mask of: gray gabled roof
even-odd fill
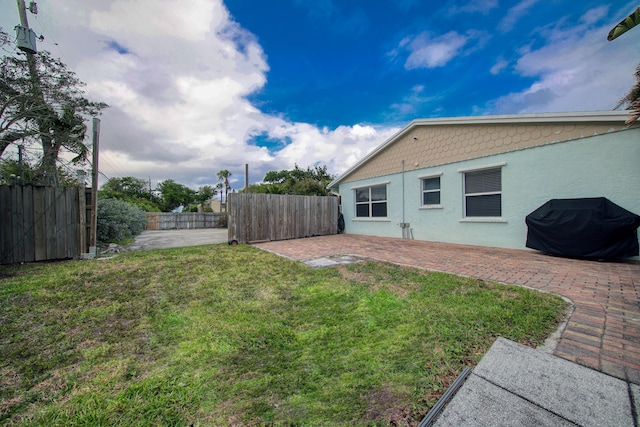
[[[625,122],[631,112],[627,110],[619,111],[608,111],[571,112],[527,114],[481,116],[472,116],[425,119],[417,119],[412,121],[406,126],[386,141],[380,145],[330,183],[327,188],[337,188],[341,181],[383,150],[394,143],[417,126],[454,125],[485,124],[520,124],[547,123],[596,122],[603,122],[618,121]]]

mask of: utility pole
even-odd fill
[[[17,27],[18,48],[22,50],[26,55],[29,74],[31,82],[31,90],[36,101],[42,109],[47,105],[41,88],[39,76],[37,71],[35,55],[36,51],[35,33],[29,27],[26,10],[25,0],[17,0],[17,4],[21,25]],[[38,128],[43,151],[43,163],[47,164],[49,158],[54,155],[52,148],[52,138],[50,134],[50,124],[48,118],[39,113],[35,119]],[[54,165],[49,165],[52,170],[46,170],[45,184],[49,185],[57,181],[57,173],[54,160]],[[29,10],[36,15],[37,7],[32,1]]]
[[[44,99],[40,87],[36,67],[34,55],[35,51],[35,36],[33,46],[28,46],[28,44],[17,46],[26,53],[30,77],[34,86],[33,88],[37,93],[44,103]],[[28,40],[30,40],[32,31],[29,26],[26,10],[25,1],[23,0],[17,0],[17,3],[21,26],[24,30],[25,34],[22,35]]]
[[[34,91],[37,97],[44,105],[44,97],[40,89],[39,81],[37,73],[34,55],[36,46],[35,45],[35,36],[32,35],[32,31],[29,26],[24,0],[17,0],[17,4],[21,26],[22,36],[26,38],[24,43],[18,47],[24,51],[27,57],[28,68]],[[22,185],[24,185],[24,176],[23,153],[24,145],[18,146],[19,154],[20,177]],[[37,9],[35,5],[31,9],[33,13],[37,13]]]
[[[26,11],[26,8],[24,0],[18,0],[17,3],[21,25],[16,27],[17,45],[20,49],[28,53],[34,54],[37,50],[35,33],[29,28]],[[37,4],[32,0],[29,6],[29,10],[33,15],[38,15]]]
[[[17,0],[17,2],[19,14],[21,25],[26,28],[29,29],[29,25],[27,19],[26,8],[24,0]]]
[[[18,149],[18,161],[20,173],[20,185],[24,185],[24,169],[23,160],[24,162],[23,154],[24,146],[19,144]]]
[[[92,180],[91,203],[91,211],[89,243],[89,254],[97,257],[97,203],[98,179],[99,145],[100,119],[93,117],[93,142],[92,165]]]
[[[247,164],[245,164],[245,183],[244,190],[245,194],[248,193],[249,193],[249,165]]]

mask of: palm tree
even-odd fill
[[[627,94],[618,103],[614,109],[617,109],[623,106],[631,111],[630,117],[626,121],[627,124],[631,124],[637,121],[640,117],[640,63],[636,68],[635,75],[636,83]]]
[[[224,182],[225,192],[225,204],[227,199],[227,198],[230,187],[228,179],[231,175],[231,174],[232,173],[225,169],[218,171],[217,173],[217,177],[219,180]],[[225,213],[226,211],[226,203],[225,205]]]
[[[626,18],[619,23],[608,33],[607,40],[611,41],[623,34],[640,23],[640,7],[639,7]]]
[[[616,106],[615,109],[619,108],[624,105],[628,109],[632,110],[631,114],[626,124],[631,124],[640,119],[640,65],[637,65],[635,74],[636,83],[627,94]],[[639,7],[627,17],[619,23],[608,33],[607,40],[611,41],[615,39],[640,23],[640,7]]]

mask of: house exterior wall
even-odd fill
[[[525,249],[527,230],[524,217],[550,199],[562,198],[604,197],[632,212],[640,215],[640,127],[569,140],[561,143],[531,145],[533,147],[438,165],[410,169],[406,167],[409,163],[415,164],[416,160],[410,151],[404,151],[405,157],[392,157],[396,171],[382,176],[368,177],[347,182],[342,181],[339,186],[347,233],[393,237],[402,237],[403,199],[404,193],[404,222],[409,223],[414,238],[421,240],[498,247]],[[502,219],[467,220],[463,219],[463,174],[460,170],[502,164]],[[373,185],[387,182],[387,219],[355,219],[355,188]],[[421,176],[439,175],[441,179],[441,208],[421,208]],[[384,153],[379,153],[380,163],[391,162]],[[402,160],[405,160],[404,180],[402,172]]]
[[[405,160],[405,171],[446,164],[511,152],[533,147],[563,142],[625,129],[624,123],[619,120],[609,122],[505,123],[439,125],[433,126],[416,126],[392,144],[349,175],[344,177],[343,181],[354,181],[401,172],[401,161]]]

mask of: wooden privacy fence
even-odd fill
[[[220,227],[220,213],[213,213],[209,212],[201,213],[167,213],[147,212],[147,224],[145,229],[150,230],[192,229],[213,228]]]
[[[86,251],[87,239],[87,222],[86,189],[78,187],[0,186],[0,264],[73,258],[77,258]]]
[[[338,197],[322,196],[309,196],[266,194],[245,194],[231,193],[227,201],[228,213],[228,229],[229,241],[235,240],[239,242],[268,241],[282,240],[333,234],[337,234],[338,220]]]

